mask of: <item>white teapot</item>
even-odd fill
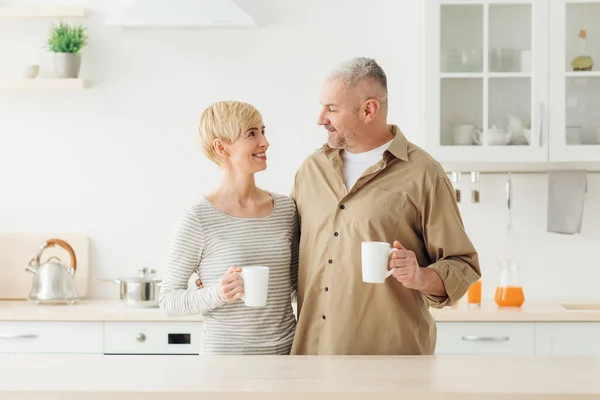
[[[520,118],[512,115],[508,115],[508,126],[509,142],[514,145],[528,145],[530,138],[529,139],[525,136],[530,136],[530,131],[526,129],[524,121]]]
[[[488,129],[485,135],[486,136],[485,140],[487,145],[507,145],[510,141],[510,137],[509,133],[499,128],[495,125],[492,125],[492,127]]]

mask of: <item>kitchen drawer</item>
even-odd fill
[[[536,355],[549,356],[549,355],[562,356],[593,356],[600,357],[600,323],[596,322],[541,322],[536,324],[535,335]]]
[[[104,354],[199,354],[200,340],[202,332],[202,322],[104,322]]]
[[[23,322],[0,322],[0,353],[94,353],[103,354],[103,322]]]
[[[436,354],[482,354],[505,355],[535,355],[535,328],[534,323],[522,323],[494,322],[490,323],[470,322],[437,322],[437,337]]]

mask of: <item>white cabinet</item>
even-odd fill
[[[57,353],[134,354],[199,354],[202,337],[203,322],[144,322],[140,321],[72,322],[0,322],[0,353]],[[589,355],[600,356],[600,322],[445,322],[437,322],[437,335],[436,354],[467,354],[522,355]]]
[[[103,350],[103,322],[0,322],[0,353],[96,353],[101,354]]]
[[[104,354],[199,354],[202,326],[202,322],[179,322],[175,323],[167,322],[104,322]]]
[[[202,331],[202,322],[196,322],[73,322],[25,321],[23,322],[0,322],[0,353],[59,353],[66,354],[70,353],[121,354],[199,354]]]
[[[600,105],[600,48],[589,46],[583,49],[583,39],[576,36],[588,34],[588,43],[595,44],[600,38],[600,31],[593,29],[600,16],[600,1],[542,0],[428,0],[424,2],[425,12],[424,43],[425,128],[424,148],[442,163],[533,163],[553,161],[580,162],[600,161],[600,115],[595,111]],[[583,53],[590,54],[595,62],[592,71],[574,71],[570,61]]]
[[[485,354],[508,355],[572,356],[583,355],[600,356],[600,322],[437,322],[437,339],[436,354]]]
[[[580,322],[558,323],[536,323],[535,340],[535,354],[544,356],[551,355],[563,356],[564,355],[587,355],[600,356],[600,323],[592,322]]]
[[[535,343],[535,332],[534,323],[482,322],[437,322],[437,335],[436,354],[483,354],[506,355],[534,355]]]
[[[555,161],[576,161],[591,162],[600,160],[600,115],[597,111],[600,106],[600,50],[598,43],[600,32],[596,29],[600,15],[600,1],[582,1],[550,0],[550,11],[552,28],[548,35],[552,44],[550,55],[550,80],[551,104],[550,125],[552,133],[550,137],[550,160]],[[573,70],[572,60],[578,61],[573,65],[586,65],[590,60],[593,64],[590,71]],[[587,54],[591,59],[577,58]]]

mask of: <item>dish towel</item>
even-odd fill
[[[547,227],[547,232],[566,234],[581,233],[582,220],[585,198],[585,194],[587,191],[587,171],[549,171],[548,196],[548,204]]]

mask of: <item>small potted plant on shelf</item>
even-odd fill
[[[81,26],[70,26],[62,21],[57,25],[53,25],[51,29],[50,34],[47,41],[48,49],[54,53],[54,64],[56,76],[60,78],[78,78],[81,66],[81,56],[80,52],[83,47],[87,45],[88,38],[85,32],[85,28]]]

